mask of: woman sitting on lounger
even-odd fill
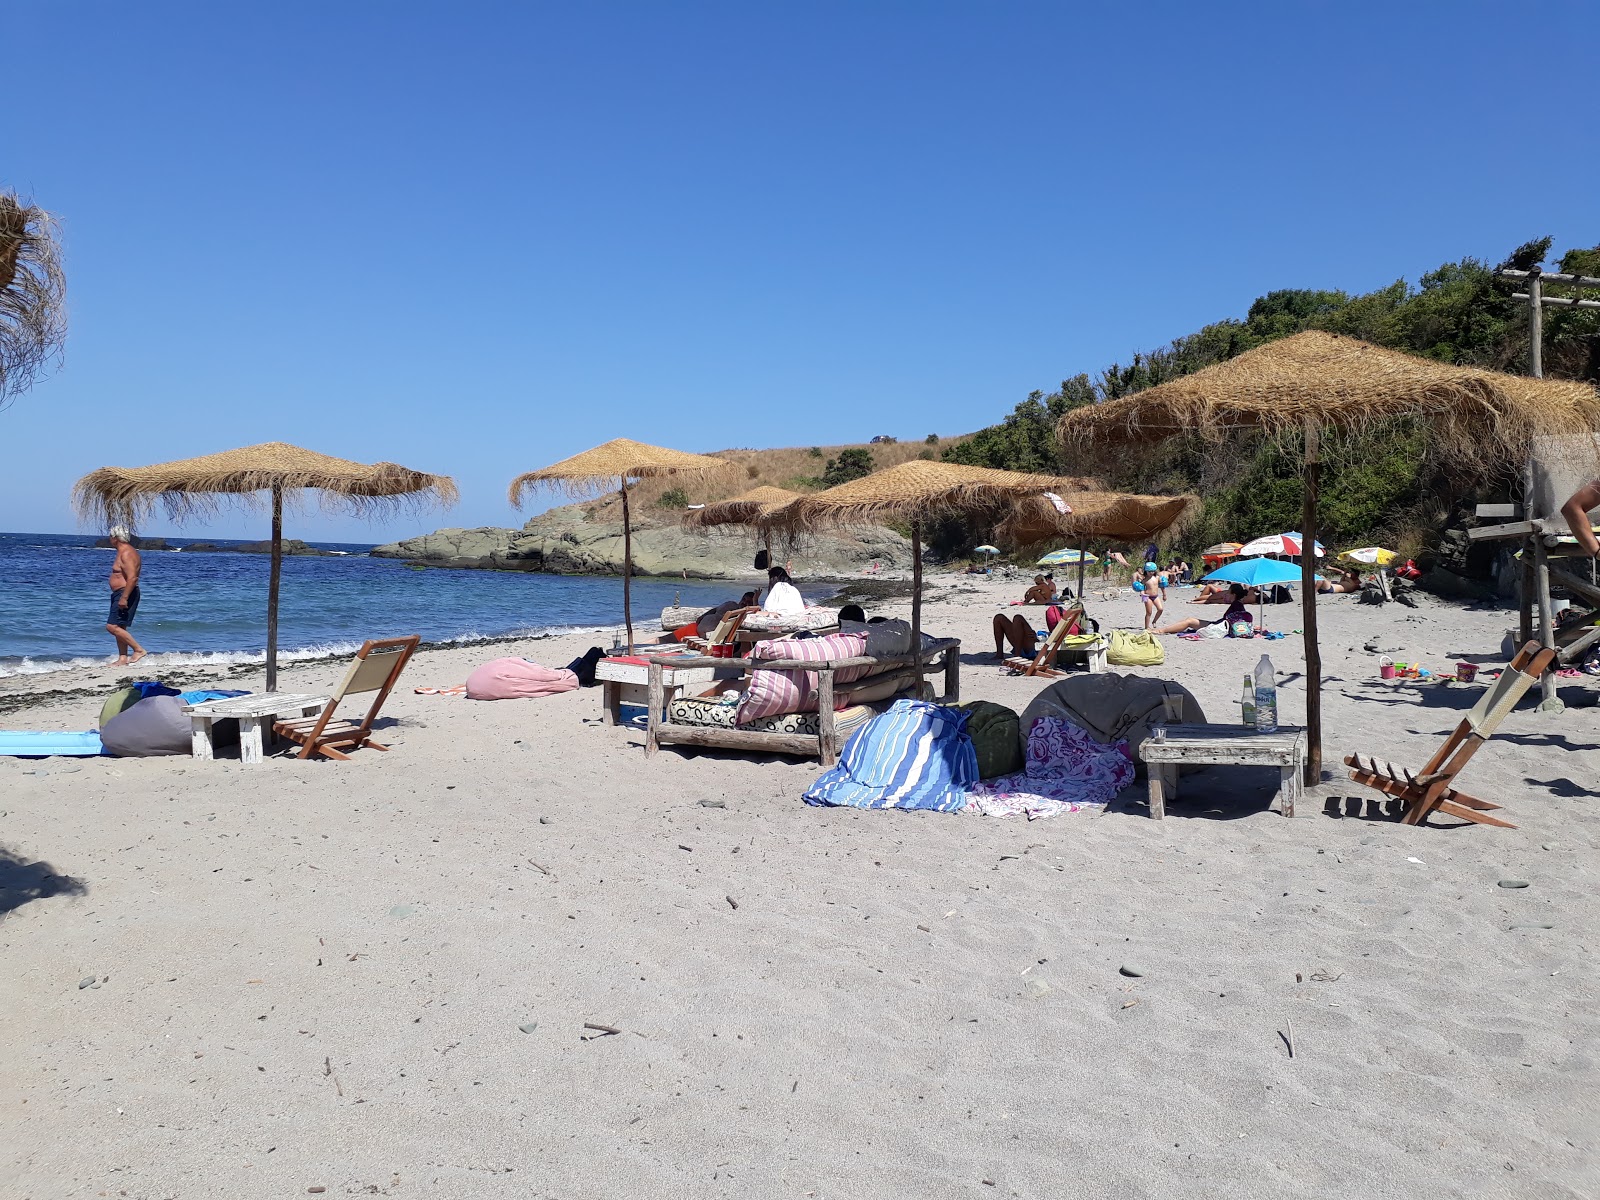
[[[1038,640],[1037,635],[1031,624],[1020,613],[1009,617],[998,613],[992,621],[996,647],[995,656],[1002,660],[1008,656],[1004,645],[1009,642],[1015,654],[1024,657],[1032,657],[1036,651]]]
[[[794,585],[787,571],[781,567],[773,566],[768,571],[769,587],[762,607],[764,611],[798,616],[805,612],[805,602],[799,591]]]
[[[1227,584],[1230,605],[1221,618],[1209,622],[1193,616],[1183,618],[1175,622],[1153,629],[1158,634],[1199,633],[1207,637],[1224,637],[1228,635],[1231,624],[1237,620],[1248,621],[1252,620],[1246,601],[1247,589],[1238,583]]]

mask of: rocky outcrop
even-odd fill
[[[270,554],[272,549],[270,539],[233,545],[221,545],[205,542],[194,543],[176,548],[182,551],[191,552]],[[282,555],[287,556],[332,556],[333,552],[319,549],[311,546],[299,539],[283,539],[282,544]]]
[[[168,539],[159,537],[145,537],[134,535],[131,544],[137,549],[147,551],[167,551],[175,548],[168,544]],[[108,537],[98,537],[94,544],[95,548],[111,548],[111,543]]]
[[[448,529],[374,548],[373,556],[405,559],[437,566],[536,571],[564,574],[617,574],[623,567],[623,533],[618,521],[595,519],[581,506],[565,506],[531,518],[520,531],[500,528]],[[759,543],[752,530],[732,526],[690,533],[673,524],[645,524],[632,532],[634,570],[642,575],[686,575],[698,578],[739,578],[754,575],[752,561]],[[791,560],[799,576],[854,575],[876,559],[888,570],[910,566],[911,543],[889,529],[869,528],[848,534],[805,537],[791,550],[774,547],[778,560]]]

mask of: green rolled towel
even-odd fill
[[[1018,714],[1009,708],[989,701],[973,701],[957,706],[970,714],[966,728],[976,750],[980,779],[989,779],[1018,772],[1024,769]]]

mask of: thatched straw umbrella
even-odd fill
[[[139,468],[104,467],[82,477],[74,487],[74,505],[83,520],[134,525],[159,502],[172,520],[213,513],[226,497],[255,502],[258,493],[271,493],[271,558],[267,613],[266,690],[275,690],[277,673],[277,625],[282,553],[282,517],[285,495],[313,489],[322,492],[322,505],[365,514],[405,505],[453,504],[458,493],[450,477],[423,473],[385,462],[368,465],[325,455],[285,443],[271,442],[214,454]]]
[[[926,520],[946,516],[1002,521],[1020,501],[1048,493],[1063,494],[1090,488],[1084,479],[1019,473],[938,461],[913,460],[802,498],[773,515],[785,528],[808,530],[901,522],[910,526],[913,555],[913,652],[920,648],[922,575],[921,527]]]
[[[1390,417],[1419,417],[1429,420],[1431,445],[1442,460],[1475,469],[1515,470],[1528,460],[1535,441],[1600,429],[1600,394],[1584,384],[1526,378],[1435,362],[1314,330],[1282,339],[1196,373],[1119,399],[1074,410],[1063,417],[1057,429],[1065,450],[1110,462],[1130,448],[1178,435],[1195,434],[1215,442],[1232,429],[1256,428],[1273,437],[1304,441],[1305,479],[1302,530],[1307,548],[1315,546],[1321,431],[1328,429],[1353,431]],[[1313,553],[1302,554],[1302,594],[1307,682],[1308,784],[1321,781],[1320,654],[1317,641]]]
[[[621,437],[561,461],[545,469],[522,474],[512,481],[508,492],[511,505],[520,508],[528,492],[548,485],[575,499],[614,489],[621,493],[624,542],[624,613],[628,651],[631,655],[634,643],[631,613],[631,534],[628,493],[629,484],[642,479],[669,476],[699,477],[731,467],[728,461],[645,444]]]
[[[25,204],[13,193],[0,193],[0,404],[28,389],[46,364],[59,356],[65,336],[65,284],[54,218],[39,208]]]
[[[779,514],[789,505],[800,498],[801,493],[769,485],[762,485],[727,500],[705,504],[686,513],[681,521],[683,528],[692,531],[701,531],[717,526],[732,524],[752,526],[759,531],[770,560],[772,543],[771,533]]]
[[[1013,515],[999,527],[999,535],[1023,547],[1049,540],[1076,538],[1080,556],[1078,560],[1077,594],[1083,595],[1085,562],[1081,554],[1089,538],[1123,542],[1137,542],[1180,530],[1201,507],[1197,496],[1166,497],[1104,491],[1062,493],[1070,512],[1063,515],[1046,499],[1036,496],[1020,501]]]

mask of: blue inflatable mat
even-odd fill
[[[66,732],[0,731],[0,756],[25,757],[68,756],[100,756],[106,754],[98,731]]]

